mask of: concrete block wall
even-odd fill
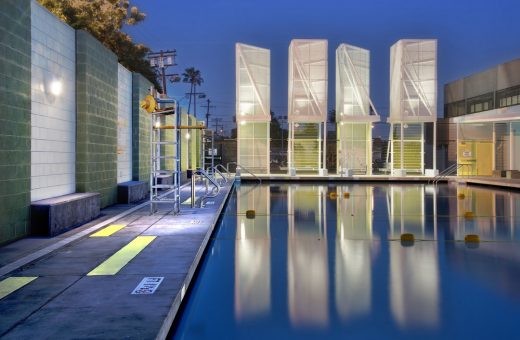
[[[149,182],[150,176],[150,118],[148,113],[140,107],[140,102],[149,94],[149,90],[152,84],[141,75],[133,72],[132,79],[132,134],[133,132],[132,142],[133,154],[132,173],[133,180],[140,181]]]
[[[78,192],[100,192],[102,208],[117,202],[117,182],[134,179],[148,182],[150,165],[149,124],[148,114],[139,108],[139,103],[149,91],[152,84],[140,75],[131,73],[118,64],[116,56],[86,32],[74,30],[59,20],[33,0],[0,0],[0,245],[28,235],[32,229],[30,225],[30,206],[32,201]]]
[[[0,244],[20,238],[27,235],[29,231],[30,177],[31,89],[31,31],[30,0],[2,0],[0,14]]]
[[[77,136],[76,159],[76,188],[78,192],[99,192],[101,196],[101,208],[117,202],[117,126],[118,112],[117,108],[118,98],[118,64],[116,55],[85,31],[76,31],[77,91]]]
[[[118,67],[118,109],[117,132],[117,182],[120,183],[132,180],[132,73],[119,64]]]
[[[45,199],[75,192],[76,104],[75,61],[75,31],[33,0],[31,2],[31,201]]]

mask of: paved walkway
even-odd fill
[[[232,187],[227,183],[215,199],[208,199],[205,207],[191,209],[190,204],[183,204],[180,215],[171,215],[171,207],[163,206],[158,213],[150,216],[148,204],[133,206],[116,206],[102,211],[106,216],[58,237],[45,239],[27,238],[0,248],[0,301],[0,337],[7,339],[86,339],[91,338],[114,339],[145,339],[164,338],[168,331]],[[181,199],[186,200],[189,196],[189,186],[182,189]],[[146,278],[150,278],[139,290],[135,289]],[[118,215],[129,209],[135,210],[123,216]]]

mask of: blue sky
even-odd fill
[[[371,50],[371,95],[378,110],[384,117],[388,114],[389,100],[389,60],[390,46],[398,40],[405,38],[438,38],[438,81],[439,99],[442,99],[443,85],[448,82],[516,58],[520,58],[520,0],[497,0],[493,1],[469,0],[378,0],[349,1],[329,0],[310,1],[304,0],[210,0],[188,1],[160,0],[132,0],[131,3],[147,14],[146,21],[127,30],[137,42],[142,42],[154,50],[176,48],[178,66],[169,70],[180,74],[187,67],[193,66],[201,70],[205,82],[202,89],[216,106],[214,113],[230,126],[235,109],[235,76],[234,43],[241,42],[271,49],[271,108],[278,115],[287,115],[287,92],[288,48],[291,38],[321,38],[329,40],[329,108],[334,108],[334,52],[339,43],[348,43]],[[184,84],[176,84],[168,89],[169,95],[180,96],[190,88]],[[437,110],[440,116],[443,110],[441,104]]]

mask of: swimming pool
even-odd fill
[[[196,281],[172,332],[175,339],[245,339],[388,338],[510,338],[516,336],[520,310],[520,194],[481,187],[446,185],[432,186],[420,184],[298,184],[239,185],[231,197],[202,264]],[[402,233],[413,233],[416,240],[412,245],[400,243]],[[481,241],[477,244],[464,243],[466,234],[479,234]],[[255,210],[255,219],[246,217],[246,210]]]

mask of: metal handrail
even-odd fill
[[[459,169],[466,166],[470,166],[467,164],[455,164],[455,165],[450,167],[434,178],[433,183],[433,184],[437,184],[440,180],[445,178],[458,172]]]
[[[227,183],[227,178],[223,175],[221,171],[220,171],[215,167],[213,167],[213,176],[218,183],[218,179],[217,181],[215,174],[217,174],[221,176],[224,181],[224,183]]]
[[[229,173],[229,165],[231,164],[235,164],[237,168],[239,168],[246,171],[248,173],[253,177],[258,180],[261,185],[262,182],[263,181],[252,172],[243,166],[239,164],[236,162],[231,162],[227,163],[227,168]]]
[[[450,173],[453,169],[458,167],[459,164],[455,163],[450,166],[442,171],[432,179],[427,180],[429,185],[431,180],[432,184],[433,183],[439,178],[443,176],[448,173]]]
[[[213,191],[212,189],[213,194],[211,195],[206,192],[204,196],[200,198],[200,207],[202,207],[203,201],[208,198],[212,198],[216,197],[219,193],[220,189],[220,187],[216,181],[205,171],[203,169],[197,168],[192,175],[191,196],[191,207],[194,208],[195,206],[195,176],[198,175],[207,179],[214,187]]]
[[[226,172],[228,177],[232,176],[231,175],[231,174],[228,169],[221,164],[218,164],[213,168],[218,169],[219,167],[221,168]]]

